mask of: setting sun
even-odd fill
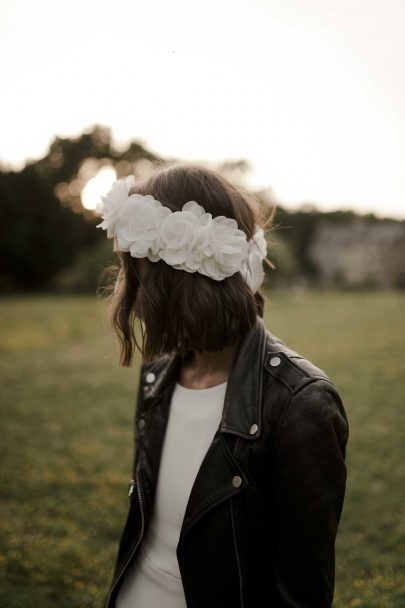
[[[101,196],[105,195],[108,191],[117,177],[113,167],[103,167],[98,172],[95,177],[91,178],[84,187],[81,193],[81,198],[83,206],[87,209],[91,210],[95,210],[99,202],[101,202]]]

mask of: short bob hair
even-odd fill
[[[173,268],[162,260],[151,262],[145,257],[147,271],[142,280],[136,260],[129,253],[116,251],[119,265],[113,268],[113,281],[110,286],[111,292],[111,321],[120,343],[120,365],[130,368],[136,347],[140,351],[145,362],[149,362],[160,356],[178,353],[184,358],[192,351],[218,351],[227,346],[235,345],[255,324],[257,315],[263,318],[264,298],[258,290],[254,295],[239,272],[219,282],[197,272],[193,273]],[[255,195],[242,187],[237,187],[217,171],[195,164],[178,164],[159,168],[150,176],[136,183],[129,193],[149,194],[173,211],[179,211],[188,200],[195,200],[214,217],[222,215],[236,220],[239,228],[245,232],[249,240],[253,236],[255,224],[266,229],[272,226],[275,208],[266,222],[263,208]],[[137,342],[135,330],[136,318],[141,324],[142,345]],[[265,261],[270,268],[276,268],[266,257]]]

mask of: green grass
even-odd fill
[[[132,453],[132,425],[136,393],[138,357],[132,370],[118,367],[116,345],[107,323],[105,309],[91,297],[43,297],[4,298],[0,300],[1,362],[0,605],[8,608],[49,607],[64,608],[102,606],[111,576],[119,537],[127,509],[127,485],[131,475]],[[404,343],[405,339],[405,294],[391,292],[377,293],[273,291],[266,306],[266,327],[326,371],[337,385],[348,413],[350,432],[347,454],[348,478],[346,498],[336,545],[336,574],[335,607],[396,608],[405,605],[403,513],[404,509],[403,420],[405,389]]]

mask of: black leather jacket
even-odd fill
[[[177,548],[177,555],[187,606],[193,608],[326,608],[332,606],[335,572],[335,539],[344,501],[347,473],[345,460],[349,429],[346,412],[335,386],[323,371],[294,351],[265,328],[263,320],[258,316],[256,326],[241,341],[229,376],[221,422],[196,477],[187,505]],[[127,567],[135,556],[150,521],[171,397],[179,369],[179,355],[160,357],[151,363],[142,365],[135,417],[136,432],[133,477],[129,493],[129,511],[119,546],[115,570],[108,596],[107,607],[112,608]]]

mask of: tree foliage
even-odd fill
[[[73,188],[62,205],[57,193],[59,184],[69,185],[76,179],[82,164],[88,158],[110,161],[112,165],[122,162],[132,163],[140,159],[158,160],[155,156],[144,149],[140,143],[132,142],[122,154],[112,147],[110,130],[96,125],[93,129],[77,138],[55,138],[44,158],[29,163],[20,171],[0,170],[0,291],[43,288],[49,285],[53,277],[60,271],[70,266],[83,249],[96,244],[103,236],[100,230],[95,230],[96,218],[81,207],[79,194]]]
[[[67,288],[93,291],[99,279],[92,274],[111,260],[110,248],[103,245],[104,233],[94,227],[99,220],[93,213],[83,208],[80,193],[87,182],[103,165],[113,166],[119,178],[132,173],[142,172],[142,167],[170,164],[178,159],[163,159],[151,153],[138,141],[129,142],[127,148],[120,151],[114,148],[109,127],[95,125],[75,138],[56,138],[51,142],[48,153],[41,159],[30,162],[20,171],[0,170],[0,292],[22,289]],[[358,216],[354,211],[347,210],[323,213],[308,203],[294,212],[279,205],[273,190],[269,187],[255,192],[262,204],[269,209],[276,207],[273,231],[269,235],[269,257],[276,265],[277,272],[271,275],[271,283],[296,281],[303,278],[311,280],[317,277],[318,269],[309,255],[310,245],[319,221],[325,217],[332,222],[349,223]],[[245,174],[252,168],[245,159],[224,161],[216,167],[230,179],[243,184]],[[372,214],[364,217],[371,222],[381,221]]]

